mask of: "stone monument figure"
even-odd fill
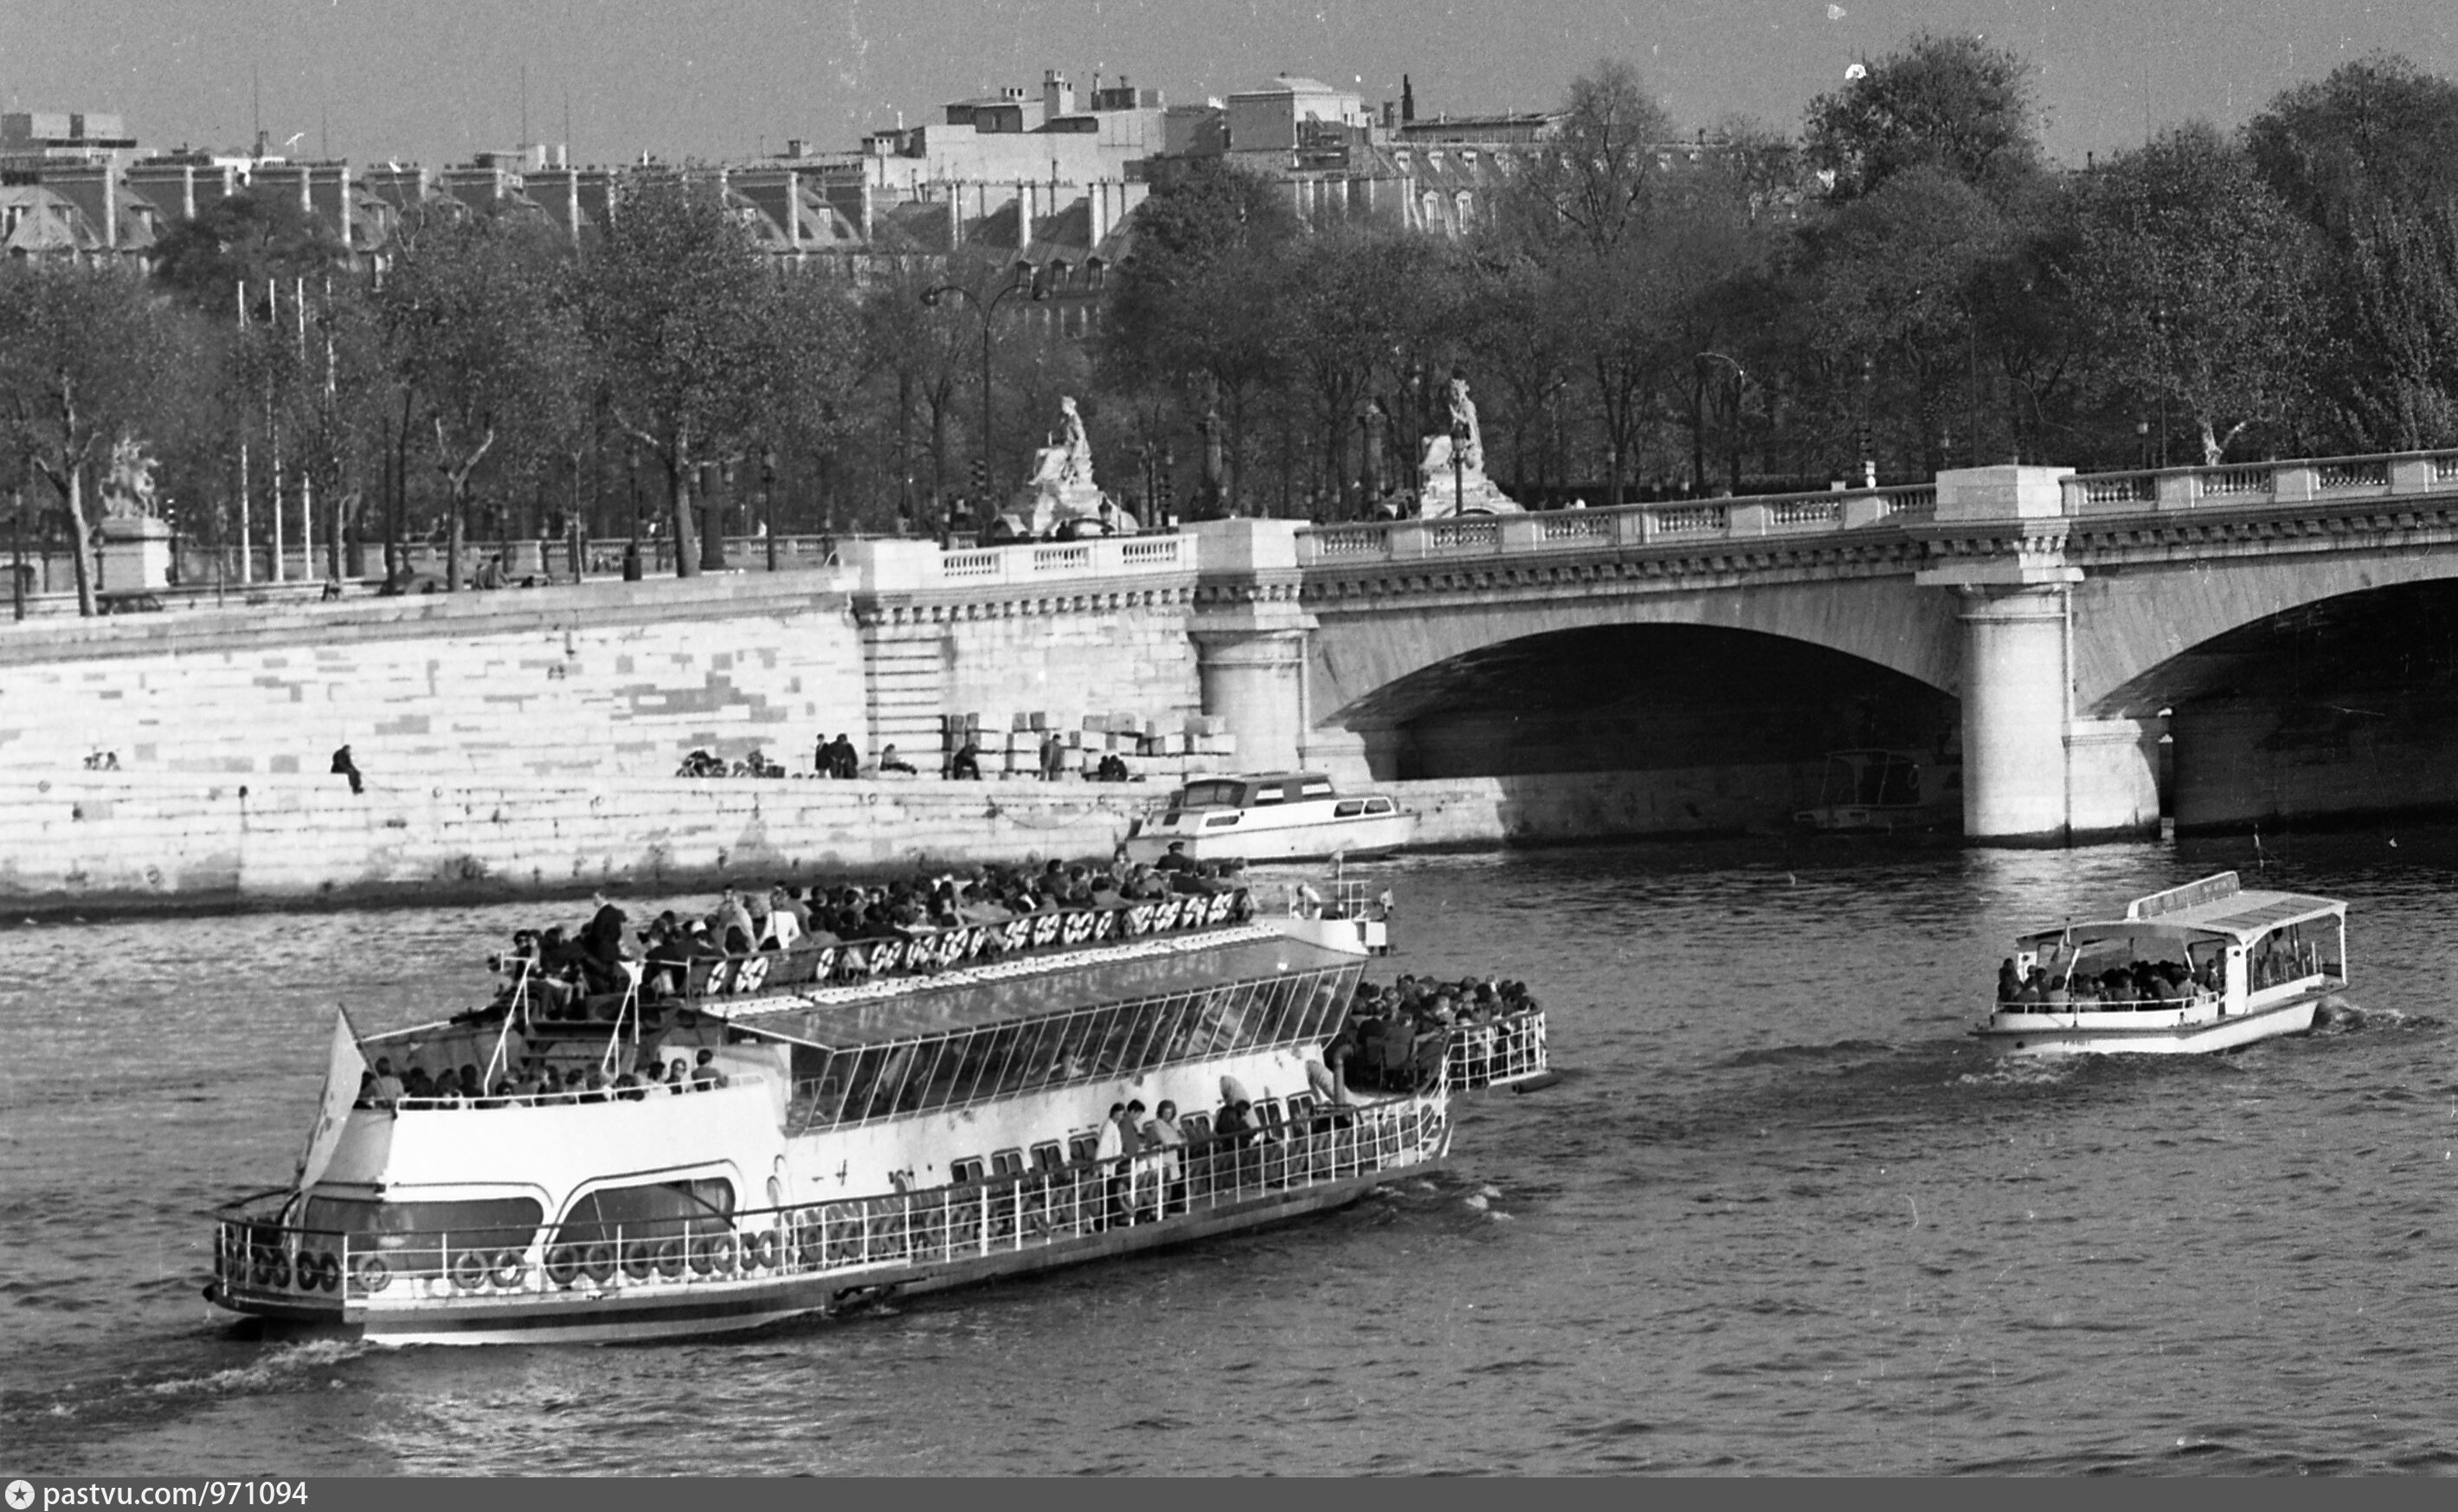
[[[1381,400],[1375,397],[1367,402],[1361,416],[1361,423],[1364,432],[1364,468],[1363,483],[1365,505],[1369,512],[1381,507],[1387,491],[1386,455],[1389,417]]]
[[[1475,513],[1519,513],[1525,510],[1487,479],[1478,419],[1464,371],[1455,367],[1448,385],[1449,430],[1426,436],[1419,474],[1418,515],[1428,518]]]
[[[108,474],[102,487],[102,511],[105,518],[117,519],[151,518],[156,516],[156,493],[153,474],[156,464],[136,439],[123,436],[114,446]]]
[[[1047,537],[1061,533],[1129,533],[1133,517],[1114,507],[1094,483],[1093,454],[1082,419],[1073,396],[1062,396],[1059,439],[1036,450],[1032,472],[1004,516],[1004,534]]]

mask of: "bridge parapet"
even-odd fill
[[[1927,519],[1934,511],[1937,492],[1932,485],[1844,492],[1832,491],[1428,520],[1368,522],[1319,527],[1298,533],[1298,560],[1301,567],[1338,566],[1383,560],[1501,556],[1530,551],[1576,550],[1823,534]]]
[[[2143,513],[2422,495],[2458,488],[2458,449],[2077,475],[2063,479],[2063,512],[2070,516]]]

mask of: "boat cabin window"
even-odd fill
[[[1053,1141],[1037,1144],[1031,1148],[1031,1156],[1034,1169],[1041,1171],[1054,1171],[1066,1165],[1066,1156],[1059,1144]]]
[[[527,1196],[431,1201],[382,1201],[365,1198],[310,1194],[297,1219],[297,1226],[309,1232],[378,1235],[380,1248],[396,1249],[395,1236],[448,1234],[455,1236],[453,1243],[526,1246],[544,1218],[541,1202]]]
[[[1196,1112],[1182,1115],[1179,1121],[1180,1130],[1189,1141],[1198,1142],[1210,1138],[1212,1131],[1212,1115],[1208,1112]]]
[[[1346,818],[1357,817],[1364,812],[1364,800],[1352,798],[1339,801],[1334,807],[1334,818]]]
[[[950,1161],[948,1169],[950,1185],[962,1185],[981,1181],[987,1173],[985,1162],[981,1157],[963,1157]]]
[[[989,1158],[991,1173],[1001,1177],[1010,1177],[1021,1173],[1025,1168],[1024,1152],[1020,1150],[1011,1149],[993,1152]]]
[[[629,1237],[692,1234],[727,1231],[736,1205],[732,1183],[722,1178],[702,1178],[596,1189],[578,1198],[566,1214],[557,1235],[561,1242],[586,1243],[614,1238],[618,1228]]]
[[[2316,920],[2288,924],[2260,937],[2248,950],[2249,991],[2298,982],[2322,973],[2343,975],[2339,961],[2335,961],[2337,933],[2328,920]]]
[[[1377,797],[1365,800],[1364,812],[1369,815],[1386,815],[1393,812],[1394,806],[1390,799]]]
[[[1091,1161],[1098,1151],[1098,1133],[1085,1133],[1071,1137],[1067,1144],[1071,1163],[1081,1163]]]
[[[1276,1101],[1266,1099],[1254,1104],[1253,1110],[1260,1126],[1266,1129],[1277,1129],[1282,1127],[1284,1121],[1281,1105]]]
[[[789,1110],[797,1131],[998,1101],[1052,1087],[1110,1081],[1228,1053],[1319,1042],[1330,1034],[1352,993],[1359,967],[1346,965],[1294,972],[994,1025],[924,1040],[834,1049],[798,1044]]]
[[[1213,780],[1188,783],[1177,805],[1183,808],[1236,807],[1241,802],[1242,785],[1235,781]]]
[[[1314,1110],[1316,1100],[1311,1093],[1291,1094],[1287,1100],[1291,1122],[1303,1124]]]
[[[1225,828],[1239,823],[1242,816],[1238,811],[1207,816],[1203,826],[1208,829]]]
[[[1283,783],[1273,781],[1249,786],[1246,793],[1246,805],[1252,807],[1281,803],[1288,795]]]
[[[1326,777],[1307,777],[1293,785],[1297,789],[1293,796],[1309,798],[1330,797],[1334,788]]]

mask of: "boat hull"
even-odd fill
[[[2111,1022],[2137,1016],[2121,1014],[1995,1014],[1989,1025],[1970,1031],[1985,1047],[1998,1054],[2031,1056],[2104,1053],[2149,1054],[2192,1054],[2223,1051],[2268,1039],[2309,1031],[2330,992],[2319,991],[2244,1012],[2182,1023],[2138,1025]]]

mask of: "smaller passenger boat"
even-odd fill
[[[1970,1031],[1989,1049],[2006,1053],[2193,1053],[2221,1050],[2310,1028],[2321,1007],[2347,985],[2344,901],[2283,892],[2242,889],[2232,870],[2133,901],[2121,919],[2073,924],[2022,937],[2000,971],[1998,998],[1985,1025]]]
[[[1418,818],[1385,794],[1340,794],[1322,773],[1277,772],[1192,778],[1155,813],[1136,820],[1125,841],[1130,860],[1157,864],[1174,849],[1191,861],[1274,861],[1322,859],[1339,855],[1359,859],[1398,851],[1413,838]]]

